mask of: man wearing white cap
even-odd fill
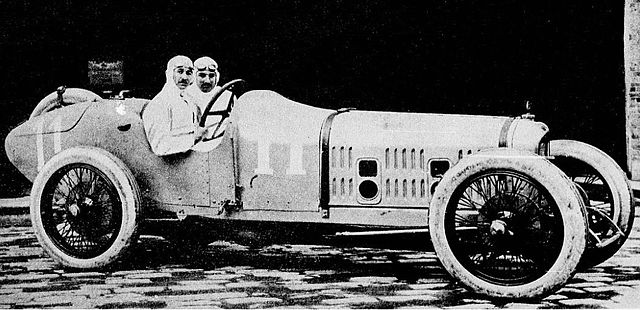
[[[193,65],[189,57],[178,55],[169,60],[165,73],[166,82],[162,90],[149,102],[142,115],[145,131],[153,152],[159,156],[186,152],[207,133],[207,129],[199,127],[200,110],[194,100],[185,89],[193,83]]]
[[[199,58],[194,62],[195,72],[195,83],[189,87],[189,91],[198,101],[199,107],[203,110],[211,99],[213,95],[220,77],[218,70],[218,65],[212,58],[204,56]]]
[[[195,72],[195,83],[188,88],[189,94],[194,98],[201,111],[204,111],[214,95],[221,87],[217,85],[220,80],[220,74],[218,70],[218,65],[212,58],[205,56],[199,58],[194,62]],[[226,91],[216,100],[210,111],[216,111],[225,110],[232,92]],[[210,115],[207,119],[207,126],[212,126],[220,122],[222,117],[218,115]],[[223,133],[226,125],[223,123],[218,130],[218,133]]]

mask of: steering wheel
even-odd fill
[[[222,116],[216,127],[211,138],[202,141],[212,140],[220,137],[222,134],[221,132],[218,136],[218,132],[224,120],[229,117],[231,111],[233,107],[235,101],[234,94],[231,95],[228,103],[226,109],[222,110],[215,111],[211,111],[214,104],[217,100],[225,91],[229,90],[233,90],[234,86],[240,83],[244,83],[245,81],[241,79],[235,79],[225,84],[220,88],[214,94],[204,110],[201,118],[199,124],[200,127],[204,127],[206,123],[207,117],[211,115],[217,115]]]

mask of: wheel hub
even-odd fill
[[[513,236],[513,232],[512,231],[508,229],[508,226],[506,222],[500,219],[496,219],[491,222],[490,229],[490,234],[493,236],[505,236],[503,235]]]
[[[73,217],[77,217],[85,215],[85,217],[88,213],[87,207],[88,208],[92,207],[94,205],[94,201],[92,198],[88,197],[84,197],[79,199],[68,207],[68,211]]]
[[[93,199],[89,198],[90,197],[85,197],[83,201],[83,205],[90,207],[93,206],[93,202],[94,203]]]
[[[513,224],[517,219],[517,214],[511,210],[523,204],[526,200],[523,196],[508,194],[501,194],[490,198],[486,205],[487,209],[486,211],[489,219],[493,218],[490,223],[489,230],[489,234],[494,237],[510,236],[514,236],[514,228],[517,226]]]
[[[80,210],[79,206],[75,203],[71,205],[68,208],[69,213],[74,217],[77,217],[79,215],[80,211]]]

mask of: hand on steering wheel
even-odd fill
[[[234,95],[231,96],[225,110],[217,111],[210,111],[214,104],[224,92],[228,90],[232,90],[235,85],[241,82],[246,82],[241,79],[237,79],[229,82],[224,85],[216,91],[209,102],[204,110],[201,118],[199,123],[200,127],[204,127],[206,123],[207,117],[210,115],[218,115],[222,116],[220,123],[229,116],[234,103]]]
[[[200,136],[200,140],[197,140],[204,142],[216,139],[220,137],[224,134],[224,128],[222,125],[222,119],[220,122],[204,127],[199,127],[202,132]]]
[[[206,127],[207,132],[205,132],[203,136],[201,141],[205,142],[221,137],[224,133],[224,129],[221,130],[224,120],[229,117],[231,111],[233,107],[235,99],[235,92],[230,97],[226,109],[222,110],[215,111],[211,111],[214,104],[225,91],[230,90],[233,92],[233,87],[237,84],[245,81],[241,79],[237,79],[229,82],[224,85],[215,92],[204,110],[201,118],[199,124],[200,127],[205,127],[206,121],[209,115],[217,115],[222,117],[215,126],[215,128],[211,134],[208,134],[213,126]]]

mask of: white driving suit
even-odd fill
[[[173,70],[174,66],[170,64],[167,69],[166,76],[167,80],[163,88],[147,105],[142,115],[145,131],[152,150],[156,154],[161,156],[185,152],[191,149],[195,142],[197,128],[201,113],[195,101],[187,91],[179,89],[175,84],[172,78]]]

